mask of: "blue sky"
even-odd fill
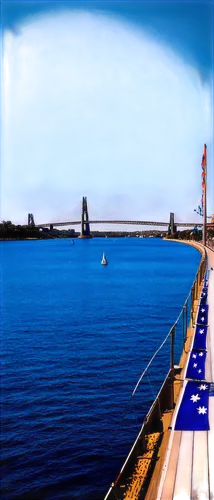
[[[78,218],[82,194],[88,197],[91,217],[159,220],[168,218],[170,211],[174,211],[178,220],[198,220],[194,212],[201,198],[201,158],[204,142],[208,147],[208,212],[213,212],[213,179],[212,78],[213,72],[212,49],[212,30],[213,2],[200,1],[158,2],[16,2],[2,1],[2,30],[3,34],[2,55],[2,142],[1,183],[2,193],[1,218],[23,223],[29,211],[34,213],[37,222],[51,219],[63,212]]]

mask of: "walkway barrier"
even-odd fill
[[[198,247],[202,254],[201,260],[192,286],[178,317],[160,346],[150,360],[138,381],[132,393],[130,400],[134,397],[140,385],[156,357],[164,350],[164,358],[166,354],[166,348],[168,345],[169,363],[168,372],[156,397],[144,420],[143,424],[118,476],[105,496],[104,500],[116,500],[132,498],[137,498],[137,492],[142,494],[148,488],[148,481],[151,475],[155,465],[157,454],[163,435],[163,422],[162,417],[164,412],[170,411],[172,412],[175,405],[174,384],[176,374],[181,372],[182,367],[179,363],[183,356],[189,352],[190,348],[190,337],[192,338],[191,328],[194,324],[196,317],[198,306],[198,299],[201,286],[207,267],[207,262],[205,250],[201,247]],[[137,477],[140,470],[140,482]]]
[[[214,251],[214,238],[210,239],[208,239],[206,245],[207,247]]]

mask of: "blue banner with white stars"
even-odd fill
[[[193,347],[194,350],[206,350],[206,339],[208,327],[197,325],[196,327],[194,340]]]
[[[205,368],[206,352],[204,351],[200,351],[192,350],[190,356],[187,370],[186,374],[186,378],[197,380],[204,380],[205,378]]]
[[[208,288],[206,287],[204,287],[201,292],[200,301],[200,305],[204,305],[208,303],[207,302]]]
[[[180,406],[177,416],[174,428],[175,430],[188,431],[194,431],[209,430],[208,410],[209,394],[209,389],[210,383],[204,382],[188,381],[184,391],[183,397]]]
[[[204,304],[203,304],[199,306],[198,311],[197,317],[196,324],[199,325],[207,326],[208,324],[208,305]]]

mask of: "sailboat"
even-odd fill
[[[108,261],[107,260],[104,251],[103,254],[101,264],[106,265],[108,265]]]

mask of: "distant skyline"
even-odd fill
[[[200,1],[156,2],[82,2],[2,1],[2,66],[1,197],[1,219],[22,223],[27,222],[27,212],[33,212],[37,222],[45,222],[64,212],[76,219],[79,215],[82,196],[88,196],[90,217],[132,219],[168,220],[170,210],[174,212],[177,221],[191,220],[202,221],[194,212],[201,200],[201,162],[203,143],[207,143],[208,159],[208,215],[214,212],[213,201],[214,184],[213,167],[213,95],[212,25],[213,2]]]

